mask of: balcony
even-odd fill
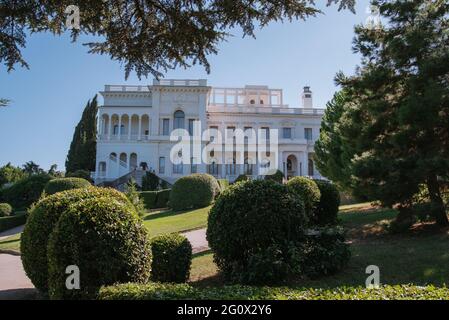
[[[207,86],[207,80],[205,79],[159,79],[161,80],[154,79],[153,81],[153,85],[156,86],[186,86],[190,87],[201,86]]]
[[[105,89],[104,92],[149,92],[151,91],[150,86],[140,85],[105,85]]]
[[[274,114],[281,115],[297,115],[318,116],[322,116],[324,113],[324,109],[312,108],[300,108],[278,107],[273,107],[265,106],[261,107],[257,106],[250,106],[246,105],[238,106],[226,104],[217,104],[213,105],[209,105],[206,110],[211,113],[228,113],[251,114],[265,114],[270,115]]]

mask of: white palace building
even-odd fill
[[[99,109],[99,119],[96,161],[96,172],[92,173],[96,183],[119,181],[134,175],[138,183],[143,173],[148,170],[154,171],[160,178],[172,184],[177,178],[194,173],[208,173],[231,182],[242,173],[256,179],[261,177],[266,167],[275,165],[287,178],[298,175],[319,178],[320,176],[313,163],[314,143],[319,135],[321,120],[324,110],[313,107],[312,94],[309,87],[305,87],[301,95],[302,107],[290,107],[284,104],[282,89],[272,89],[267,86],[255,85],[247,85],[242,88],[219,88],[207,86],[207,80],[164,80],[153,80],[153,85],[147,86],[107,85],[101,93],[105,102]],[[207,161],[191,156],[191,160],[180,163],[171,160],[171,151],[178,141],[170,138],[173,129],[185,129],[188,135],[194,136],[194,125],[202,130],[207,129],[217,130],[224,136],[239,129],[244,132],[245,142],[250,134],[256,132],[258,146],[247,149],[237,157],[235,151],[226,149],[205,152]],[[278,138],[275,152],[271,149],[257,150],[263,141],[264,148],[269,148],[273,138]],[[202,148],[206,147],[215,137],[199,137]]]

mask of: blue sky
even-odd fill
[[[47,34],[37,34],[28,38],[23,54],[30,66],[30,70],[18,67],[11,74],[6,72],[4,66],[0,66],[0,97],[12,100],[11,105],[0,110],[0,166],[9,162],[20,166],[30,159],[47,169],[55,162],[60,169],[64,169],[65,158],[72,138],[74,128],[79,120],[86,102],[107,84],[150,84],[153,78],[139,80],[133,73],[125,83],[123,67],[105,56],[87,54],[87,48],[82,45],[83,39],[74,45],[67,36],[57,37]],[[339,69],[351,75],[361,59],[352,52],[353,26],[366,21],[368,0],[358,0],[356,15],[348,11],[338,12],[336,6],[322,8],[325,14],[303,21],[294,21],[290,23],[274,23],[256,33],[256,38],[243,38],[238,30],[233,31],[234,35],[221,45],[218,55],[210,56],[211,73],[207,74],[202,66],[169,71],[164,78],[207,78],[209,85],[237,87],[247,84],[264,84],[284,90],[284,102],[292,106],[299,106],[301,88],[305,85],[310,85],[313,92],[315,106],[323,107],[336,90],[333,79]]]

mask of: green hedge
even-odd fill
[[[27,215],[26,213],[20,213],[22,214],[18,214],[10,216],[4,217],[0,217],[0,232],[22,225],[26,223]]]
[[[163,190],[160,190],[157,192],[156,205],[157,208],[161,208],[168,207],[168,204],[170,196],[171,189],[167,189]]]
[[[156,208],[157,191],[143,191],[138,193],[140,197],[143,201],[146,209],[152,209]]]
[[[2,190],[2,195],[3,201],[8,203],[15,209],[23,209],[27,208],[32,204],[39,199],[42,193],[47,182],[53,178],[47,174],[36,174],[22,179],[15,183],[11,186]]]
[[[339,287],[328,289],[271,287],[238,286],[240,285],[217,287],[195,288],[187,284],[172,284],[150,283],[145,285],[133,284],[124,284],[107,287],[103,287],[100,291],[98,298],[100,300],[182,300],[186,299],[191,300],[304,300],[449,300],[449,289],[445,287],[402,285],[391,286],[387,285],[383,286],[378,289],[369,289],[362,287]]]
[[[146,209],[150,209],[161,208],[167,207],[170,195],[171,189],[164,189],[166,190],[152,191],[145,191],[139,192],[139,195],[143,201]]]

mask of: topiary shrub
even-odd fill
[[[235,184],[224,190],[213,206],[208,216],[207,240],[214,253],[214,259],[226,280],[234,282],[262,284],[279,282],[297,272],[297,257],[299,253],[296,249],[297,243],[302,241],[307,220],[302,201],[288,192],[286,186],[272,181],[254,180],[246,183]]]
[[[350,259],[351,253],[349,249],[349,245],[345,243],[345,233],[343,229],[339,227],[325,227],[315,229],[312,233],[308,235],[307,240],[303,245],[302,249],[303,253],[301,267],[304,274],[311,278],[317,278],[321,276],[334,274],[345,267]]]
[[[72,189],[83,188],[91,186],[90,182],[82,178],[71,177],[69,178],[58,178],[50,180],[46,185],[44,189],[44,191],[46,195],[50,195],[63,191]]]
[[[146,228],[142,225],[142,221],[128,205],[110,196],[101,196],[80,201],[70,206],[60,217],[50,237],[48,244],[48,277],[49,295],[51,299],[90,299],[96,297],[101,286],[129,282],[145,283],[149,280],[151,264],[151,251]],[[80,271],[80,290],[70,290],[66,288],[66,267],[70,265],[76,265]]]
[[[92,183],[93,183],[90,172],[88,170],[84,170],[80,169],[73,172],[68,173],[64,176],[68,177],[72,177],[81,178],[86,180]]]
[[[320,191],[316,183],[311,179],[306,177],[298,176],[290,179],[287,184],[288,191],[300,198],[304,203],[305,212],[308,216],[311,223],[313,223],[317,220],[315,216],[315,211],[319,203],[320,199]]]
[[[175,233],[173,234],[166,234],[155,237],[151,240],[152,258],[153,258],[151,268],[151,280],[159,282],[167,282],[180,283],[185,282],[189,279],[192,256],[192,247],[186,236]]]
[[[220,188],[216,179],[212,176],[208,174],[194,174],[179,178],[175,183],[170,194],[170,205],[175,211],[205,207],[211,204],[215,197],[220,192]]]
[[[48,272],[47,249],[48,240],[61,214],[66,211],[69,206],[82,200],[86,200],[92,198],[107,197],[127,205],[132,211],[132,206],[124,194],[114,189],[106,188],[91,187],[87,188],[75,189],[65,191],[51,195],[40,200],[30,211],[28,219],[21,237],[21,256],[24,269],[27,275],[37,289],[44,293],[48,292]]]
[[[170,197],[171,189],[164,189],[166,190],[161,190],[157,192],[156,203],[156,208],[165,208],[169,206],[168,204]]]
[[[12,212],[12,206],[7,203],[0,203],[0,217],[4,217],[9,216]]]
[[[338,190],[335,185],[327,181],[323,180],[314,180],[318,187],[320,192],[320,199],[315,211],[314,217],[315,219],[314,223],[321,226],[328,225],[336,224],[338,219],[338,214],[340,203],[340,195]]]
[[[277,170],[272,174],[269,174],[265,175],[264,179],[266,180],[270,180],[274,181],[278,183],[283,183],[284,175],[283,171]]]
[[[47,174],[35,174],[37,175],[32,175],[20,180],[11,186],[7,188],[2,191],[2,196],[5,202],[9,203],[13,208],[18,209],[26,208],[38,200],[39,200],[47,182],[53,179]]]

